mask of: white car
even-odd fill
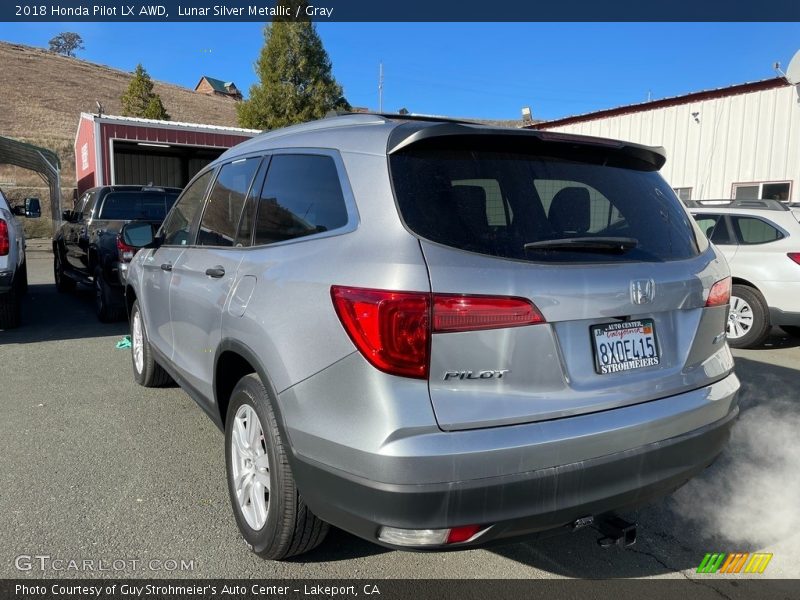
[[[723,252],[729,263],[733,279],[733,287],[727,333],[730,346],[738,348],[759,346],[768,335],[772,325],[779,326],[791,335],[800,335],[800,223],[797,216],[787,204],[774,200],[738,200],[740,201],[690,203],[689,210],[706,236]]]

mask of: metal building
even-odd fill
[[[258,130],[117,116],[82,113],[79,123],[74,146],[76,165],[77,192],[80,196],[85,190],[98,185],[129,184],[183,187],[197,172],[227,149],[258,134]]]
[[[800,116],[799,89],[781,77],[627,106],[535,124],[533,128],[611,138],[665,147],[668,159],[662,173],[682,199],[770,198],[800,202]]]

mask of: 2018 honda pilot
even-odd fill
[[[413,549],[466,548],[515,539],[566,526],[580,526],[671,492],[710,464],[723,448],[736,415],[738,383],[724,333],[731,285],[727,264],[705,238],[658,172],[665,160],[662,150],[615,141],[524,130],[500,129],[455,122],[362,114],[336,117],[263,134],[231,149],[193,178],[157,233],[147,224],[131,223],[122,231],[127,243],[143,247],[130,264],[126,293],[132,331],[132,361],[135,380],[146,387],[176,380],[224,431],[229,493],[238,527],[254,552],[278,560],[315,548],[331,524],[387,547]]]

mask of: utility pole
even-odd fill
[[[383,85],[384,81],[383,68],[383,64],[384,63],[380,62],[379,67],[378,95],[379,104],[379,108],[378,112],[381,113],[383,112]]]

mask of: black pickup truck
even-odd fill
[[[104,322],[117,320],[124,315],[123,285],[128,264],[138,249],[125,244],[119,235],[119,231],[125,223],[133,220],[150,222],[159,226],[181,192],[180,188],[120,185],[91,188],[76,202],[74,209],[62,212],[63,222],[53,238],[54,274],[57,289],[61,292],[72,291],[79,282],[95,288],[96,310],[98,318]]]

